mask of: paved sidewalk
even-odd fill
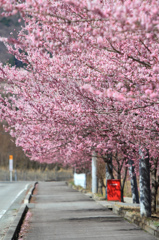
[[[37,189],[37,195],[35,195],[35,203],[34,207],[30,209],[32,216],[30,220],[30,227],[24,239],[29,240],[76,240],[88,239],[95,240],[111,240],[109,239],[118,240],[153,240],[157,238],[147,233],[142,230],[137,226],[128,222],[105,207],[88,196],[73,189],[69,187],[63,182],[39,182]]]

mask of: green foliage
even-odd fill
[[[159,227],[159,221],[153,221],[153,225],[157,227]]]
[[[73,186],[75,186],[74,181],[73,179],[72,179],[67,182]]]

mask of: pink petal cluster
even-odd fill
[[[19,68],[0,65],[0,80],[4,83],[7,95],[0,98],[0,118],[8,122],[11,135],[15,137],[17,145],[22,147],[27,155],[33,160],[50,163],[57,162],[85,168],[90,166],[91,152],[95,150],[104,157],[106,153],[118,153],[120,161],[126,161],[130,158],[138,162],[138,150],[140,146],[149,149],[150,159],[158,158],[158,152],[159,140],[158,136],[159,126],[159,113],[158,109],[159,99],[159,6],[157,0],[94,1],[88,0],[75,1],[71,0],[44,0],[38,1],[30,0],[20,1],[0,0],[0,7],[4,9],[2,16],[14,15],[18,11],[25,24],[18,35],[18,39],[8,39],[0,38],[16,58],[24,63],[24,68]]]

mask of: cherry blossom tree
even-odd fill
[[[4,10],[3,15],[15,14],[19,12],[25,23],[17,39],[1,39],[16,58],[26,64],[23,70],[8,66],[1,66],[1,80],[6,80],[8,97],[1,99],[1,119],[6,119],[10,126],[10,134],[16,138],[17,145],[22,146],[25,152],[34,160],[51,162],[55,161],[74,164],[78,161],[89,165],[91,152],[95,150],[101,154],[125,154],[119,162],[126,165],[128,160],[132,159],[138,170],[139,148],[149,149],[149,155],[152,160],[158,158],[158,85],[158,58],[159,54],[158,33],[158,1],[154,0],[143,1],[139,0],[113,1],[77,1],[50,1],[46,0],[38,1],[33,0],[17,1],[1,0],[0,5]]]

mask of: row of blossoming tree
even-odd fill
[[[9,50],[17,59],[23,63],[23,69],[0,64],[0,77],[2,81],[6,81],[6,96],[1,96],[0,103],[0,117],[8,122],[10,134],[16,138],[16,144],[22,147],[27,155],[34,160],[47,163],[58,162],[75,166],[89,167],[92,152],[96,152],[107,164],[108,169],[110,169],[110,155],[113,160],[112,168],[118,172],[118,178],[121,178],[122,169],[125,168],[125,173],[130,165],[135,169],[135,173],[140,173],[140,184],[141,215],[151,216],[149,180],[150,167],[153,174],[152,181],[152,190],[155,202],[157,191],[156,178],[158,163],[158,157],[159,139],[158,135],[159,127],[159,115],[158,111],[159,97],[159,8],[158,0],[116,0],[112,1],[106,0],[78,0],[0,0],[0,7],[2,8],[1,15],[6,17],[10,15],[20,14],[19,22],[23,22],[23,29],[19,32],[18,39],[8,38],[10,39],[1,38]],[[148,193],[146,197],[147,188]]]

